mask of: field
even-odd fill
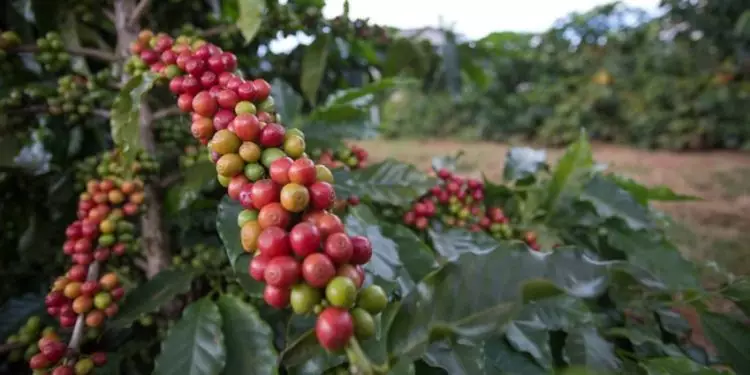
[[[701,197],[702,201],[661,204],[660,208],[672,216],[676,223],[673,229],[673,238],[680,243],[685,254],[696,260],[714,260],[736,273],[747,274],[750,270],[750,250],[747,246],[750,241],[750,161],[750,155],[736,152],[723,152],[681,153],[662,151],[649,151],[609,145],[597,144],[594,148],[597,161],[608,164],[611,169],[650,185],[666,185],[679,193]],[[390,157],[413,163],[423,168],[429,168],[433,156],[448,155],[463,150],[465,154],[457,166],[462,173],[478,176],[483,170],[491,180],[500,180],[504,158],[485,157],[489,155],[504,155],[509,146],[490,142],[461,142],[434,140],[421,141],[405,140],[372,140],[361,143],[374,161]],[[552,160],[560,156],[560,150],[549,149],[548,156]]]

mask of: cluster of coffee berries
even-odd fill
[[[19,36],[16,32],[7,30],[9,31],[3,31],[0,35],[0,50],[5,50],[13,48],[21,44],[21,40]]]
[[[310,155],[316,162],[331,168],[345,167],[351,169],[360,169],[366,166],[368,155],[367,151],[360,147],[355,145],[344,146],[334,152],[335,151],[329,149],[317,150],[311,150]]]
[[[77,75],[67,75],[59,77],[56,94],[47,98],[47,104],[49,113],[53,115],[64,115],[68,124],[74,124],[79,122],[91,114],[94,108],[110,108],[114,97],[110,91],[101,88],[110,78],[108,70],[102,70],[94,76],[88,77]]]
[[[99,367],[104,366],[107,362],[107,358],[106,353],[100,352],[93,353],[89,356],[82,355],[72,350],[56,336],[49,336],[40,338],[37,344],[40,352],[29,359],[29,366],[34,372],[34,374],[67,375],[85,375],[92,374],[95,367]]]
[[[44,69],[51,72],[56,72],[70,65],[71,55],[65,51],[64,44],[59,34],[55,32],[51,31],[41,38],[36,41],[37,47],[39,51],[37,59]]]
[[[182,36],[175,40],[168,35],[161,33],[155,35],[149,30],[143,30],[139,34],[137,39],[130,46],[131,57],[126,63],[125,68],[127,73],[133,75],[143,74],[147,69],[164,77],[171,79],[183,73],[184,69],[179,67],[178,57],[181,55],[186,56],[182,52],[190,53],[191,48],[196,47],[206,42]],[[232,72],[236,67],[236,59],[234,59],[235,65],[230,68]]]
[[[40,316],[32,315],[27,320],[24,325],[19,328],[16,333],[9,336],[6,340],[6,344],[11,345],[15,348],[8,352],[7,362],[18,362],[22,360],[28,361],[39,352],[39,347],[36,342],[42,337],[56,337],[57,335],[54,327],[46,327],[42,330],[42,320]]]
[[[143,180],[147,180],[152,175],[158,171],[159,164],[145,152],[138,152],[135,157],[135,161],[126,163],[119,149],[109,150],[97,155],[90,156],[75,164],[76,188],[79,191],[88,189],[88,182],[94,180],[106,179],[118,184],[123,184],[129,188],[131,184],[135,184],[142,188]],[[139,204],[142,202],[143,193],[137,193],[129,198]]]
[[[265,283],[264,299],[268,305],[281,309],[290,306],[297,313],[317,313],[316,334],[321,345],[328,350],[342,349],[356,333],[366,335],[374,331],[373,314],[379,313],[387,303],[385,292],[375,284],[362,289],[365,277],[363,266],[372,256],[371,244],[365,236],[348,236],[341,220],[330,212],[335,200],[332,173],[328,168],[316,163],[305,154],[304,134],[297,129],[286,129],[275,115],[270,85],[263,79],[246,80],[232,73],[236,66],[236,57],[214,45],[205,43],[182,44],[178,42],[170,50],[178,54],[174,62],[179,70],[187,73],[172,78],[168,87],[178,96],[178,107],[192,116],[191,133],[203,144],[207,144],[221,184],[227,188],[229,196],[240,203],[244,209],[238,216],[242,248],[253,255],[248,271],[251,277]],[[149,60],[155,64],[163,59]]]
[[[154,122],[155,135],[158,143],[161,145],[164,150],[162,154],[172,153],[170,152],[179,153],[180,149],[185,149],[186,147],[195,146],[198,144],[191,134],[189,129],[184,126],[184,118],[181,116],[169,116]]]

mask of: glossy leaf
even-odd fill
[[[680,374],[703,375],[727,375],[727,373],[718,370],[703,366],[686,358],[664,357],[666,358],[658,358],[648,359],[640,363],[640,367],[645,370],[647,375],[671,375]]]
[[[632,196],[639,204],[644,205],[651,201],[688,201],[701,200],[701,198],[692,196],[679,194],[673,191],[668,187],[663,185],[653,186],[646,186],[639,183],[632,179],[623,176],[611,175],[606,176],[613,181],[623,189],[632,195]]]
[[[518,317],[508,324],[506,331],[506,336],[508,341],[516,350],[530,354],[543,368],[552,369],[554,364],[552,349],[550,345],[550,333],[555,330],[568,331],[593,322],[593,316],[581,300],[566,296],[561,296],[541,300],[524,306]]]
[[[578,140],[567,148],[565,152],[553,169],[552,176],[547,188],[547,196],[544,206],[548,212],[553,212],[563,196],[572,193],[576,193],[581,187],[584,181],[582,178],[594,164],[591,146],[584,131],[581,132]]]
[[[493,238],[483,232],[471,232],[462,228],[453,228],[445,229],[433,224],[433,228],[428,229],[428,234],[435,252],[444,258],[450,260],[454,259],[463,254],[469,252],[477,254],[482,254],[491,252],[503,246]],[[522,249],[522,246],[517,246],[516,249]]]
[[[484,344],[477,344],[467,340],[459,340],[454,343],[450,343],[444,340],[437,342],[431,344],[426,352],[422,357],[425,362],[431,366],[444,369],[448,374],[455,375],[473,375],[485,373],[484,348]]]
[[[721,360],[734,369],[737,374],[743,374],[750,373],[750,329],[747,325],[728,316],[710,312],[703,312],[701,315],[701,323],[703,327],[705,335],[715,347]]]
[[[723,291],[723,296],[736,304],[746,315],[750,316],[750,280],[746,279],[740,279],[729,284]]]
[[[193,272],[181,270],[165,270],[158,273],[155,277],[132,290],[128,292],[124,300],[121,304],[118,314],[112,321],[108,323],[108,327],[123,327],[127,326],[144,314],[156,311],[165,304],[171,301],[177,296],[189,291],[192,281],[197,275]]]
[[[82,47],[80,38],[78,34],[78,22],[75,13],[71,12],[68,12],[60,23],[60,27],[59,30],[61,38],[66,48],[71,48],[73,49]],[[83,75],[91,75],[91,73],[87,63],[84,57],[80,56],[70,55],[71,65],[71,69],[76,73]]]
[[[347,232],[351,235],[363,235],[369,239],[373,247],[373,258],[365,265],[365,269],[383,279],[390,282],[397,282],[402,286],[402,290],[408,290],[415,283],[421,279],[416,277],[425,275],[435,268],[436,263],[429,250],[417,237],[408,235],[409,230],[391,224],[387,231],[396,238],[386,236],[379,220],[367,205],[361,205],[350,208],[347,215],[344,219],[347,228]],[[403,262],[408,261],[408,265]]]
[[[533,149],[528,147],[514,147],[507,152],[503,174],[503,178],[507,181],[511,181],[520,180],[534,175],[538,172],[547,168],[546,162],[547,158],[546,151]]]
[[[271,94],[273,98],[277,114],[281,115],[282,122],[286,125],[292,125],[301,117],[302,99],[292,87],[285,81],[279,78],[275,78],[271,83],[272,89]]]
[[[327,107],[341,105],[360,105],[364,99],[369,99],[375,94],[381,93],[396,88],[417,83],[416,80],[401,78],[395,78],[391,77],[378,80],[367,84],[361,87],[350,88],[336,93],[329,98],[326,105]],[[372,100],[366,100],[365,103],[372,104]]]
[[[144,98],[144,95],[152,89],[157,78],[156,74],[145,73],[133,77],[126,83],[115,98],[111,110],[111,128],[112,138],[115,144],[120,150],[124,158],[124,164],[127,165],[130,161],[134,160],[138,151],[142,150],[140,122],[141,122],[141,103]]]
[[[563,352],[569,364],[574,365],[582,365],[598,374],[616,374],[621,373],[621,364],[615,353],[613,345],[600,336],[595,327],[590,326],[578,329],[568,333],[565,342],[565,346]]]
[[[254,307],[235,297],[222,294],[217,303],[222,319],[224,336],[226,348],[226,365],[222,373],[224,375],[243,375],[252,373],[263,374],[278,374],[277,364],[278,356],[273,343],[273,332],[267,323],[263,321]]]
[[[236,201],[225,195],[220,202],[218,206],[218,210],[216,218],[216,225],[217,231],[226,251],[229,261],[233,268],[239,257],[246,253],[241,244],[240,228],[237,223],[237,218],[239,214],[243,209],[241,205]]]
[[[255,37],[261,26],[266,6],[266,0],[239,0],[238,5],[239,15],[236,23],[245,41],[245,44],[249,44]]]
[[[327,370],[343,363],[346,358],[341,355],[326,352],[319,344],[313,330],[308,330],[291,342],[287,343],[287,346],[280,355],[280,361],[287,369],[290,373],[300,375],[311,375],[322,374]]]
[[[304,51],[304,55],[302,60],[301,73],[301,80],[300,85],[302,92],[305,97],[311,104],[315,105],[317,101],[317,96],[327,64],[331,39],[330,34],[319,34],[313,42]]]
[[[174,215],[190,207],[193,202],[200,197],[201,191],[214,183],[216,174],[214,164],[209,161],[200,161],[184,171],[182,182],[172,187],[167,191],[165,205],[168,212]]]
[[[376,202],[403,207],[409,205],[417,198],[423,195],[430,187],[434,186],[436,180],[428,176],[414,166],[391,159],[384,161],[359,170],[351,171],[335,170],[335,185],[337,196],[341,198],[352,196],[357,196],[363,199],[369,199]]]
[[[264,284],[250,277],[248,267],[252,257],[249,253],[244,253],[236,258],[233,268],[236,279],[247,295],[255,298],[262,299],[264,288]]]
[[[170,329],[166,338],[163,342],[161,352],[155,362],[154,375],[212,375],[219,374],[225,367],[227,357],[224,334],[222,332],[222,317],[216,304],[208,298],[204,297],[188,306],[179,321]]]
[[[438,156],[433,157],[431,164],[433,171],[438,171],[442,169],[446,169],[450,171],[456,171],[459,159],[464,155],[464,151],[460,149],[456,154],[452,155]]]
[[[521,251],[501,247],[494,251],[481,254],[467,252],[426,277],[403,299],[389,330],[388,339],[388,349],[393,356],[420,357],[427,349],[431,340],[451,335],[473,339],[481,338],[493,333],[518,313],[522,302],[522,287],[529,279],[547,279],[570,294],[589,297],[598,295],[606,289],[607,277],[604,268],[588,260],[579,252],[570,250],[544,254]]]
[[[615,217],[624,221],[630,228],[635,230],[652,228],[654,224],[651,219],[647,210],[644,206],[638,204],[629,193],[621,188],[615,183],[597,174],[592,177],[585,185],[580,197],[581,200],[591,203],[599,216],[603,218],[611,218]]]
[[[485,369],[487,374],[510,375],[549,375],[548,371],[539,366],[527,353],[520,352],[513,349],[503,336],[497,335],[485,341],[483,354],[485,363]]]

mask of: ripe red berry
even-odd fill
[[[169,88],[171,92],[177,95],[181,94],[183,92],[183,88],[182,85],[184,80],[184,76],[178,76],[171,79],[169,84]],[[179,103],[178,101],[178,105],[179,107]]]
[[[218,75],[215,73],[211,71],[207,71],[202,73],[199,80],[201,85],[204,89],[209,89],[218,84]]]
[[[287,157],[282,157],[272,162],[269,168],[269,174],[272,180],[278,184],[285,185],[291,182],[289,178],[288,172],[290,168],[294,162],[291,158]]]
[[[183,71],[185,71],[187,62],[192,58],[192,54],[188,51],[184,51],[179,53],[176,60],[176,65]]]
[[[182,88],[183,92],[194,96],[198,94],[202,89],[200,81],[196,77],[190,76],[184,76],[182,84]]]
[[[220,55],[213,55],[208,58],[207,63],[211,71],[217,74],[219,74],[227,70],[225,68]]]
[[[207,66],[205,61],[197,57],[193,57],[188,60],[185,64],[185,71],[191,75],[195,77],[200,77],[205,70],[206,72]]]
[[[287,288],[281,288],[268,284],[265,287],[263,296],[266,303],[271,306],[278,309],[282,309],[288,306],[290,298],[291,291]]]
[[[228,52],[224,52],[222,53],[221,54],[221,60],[225,70],[230,71],[234,71],[237,67],[237,60],[236,56],[232,53]]]
[[[350,259],[353,253],[353,246],[348,235],[342,232],[330,234],[326,239],[324,246],[324,251],[334,263],[339,264],[347,263]]]
[[[340,219],[335,215],[329,213],[325,213],[319,217],[315,224],[321,234],[321,238],[324,239],[333,233],[344,232],[344,226]]]
[[[71,280],[73,281],[77,281],[82,282],[86,279],[88,268],[82,265],[73,265],[69,270],[66,276]]]
[[[237,94],[234,90],[222,89],[217,95],[216,99],[219,106],[226,109],[230,110],[234,110],[235,106],[240,100]]]
[[[176,64],[177,57],[177,53],[172,50],[164,50],[161,54],[160,58],[161,62],[165,64],[166,65],[171,65]]]
[[[302,158],[294,161],[289,168],[288,175],[290,181],[305,186],[309,186],[315,183],[317,174],[316,172],[315,163],[310,159],[306,158]]]
[[[242,189],[249,181],[244,175],[240,174],[231,179],[227,187],[228,194],[231,198],[235,200],[239,200],[240,193]]]
[[[439,178],[444,180],[449,179],[452,175],[452,174],[448,169],[442,168],[444,169],[440,169],[437,174]]]
[[[87,238],[80,238],[75,242],[74,251],[76,253],[87,253],[91,251],[92,247],[91,241]]]
[[[259,251],[266,256],[273,258],[278,256],[289,255],[291,252],[289,240],[287,232],[285,230],[278,227],[268,227],[262,231],[257,240],[257,246]]]
[[[91,297],[95,295],[99,290],[99,286],[98,281],[94,280],[89,280],[84,282],[81,286],[81,292],[83,295]]]
[[[59,317],[59,320],[61,327],[68,328],[72,327],[76,324],[77,316],[75,315],[62,315],[62,313]]]
[[[354,323],[351,314],[345,309],[334,307],[327,307],[318,317],[316,323],[315,330],[318,341],[323,348],[329,351],[336,351],[342,349],[348,342],[353,335],[354,331]]]
[[[273,202],[278,202],[280,197],[280,188],[278,184],[269,179],[263,179],[254,183],[251,192],[253,205],[258,209],[262,208],[266,205]]]
[[[121,299],[124,295],[125,291],[123,287],[118,287],[110,291],[110,294],[115,301],[117,301]]]
[[[217,110],[218,106],[215,99],[206,91],[202,91],[197,94],[192,101],[192,105],[193,111],[202,116],[207,117],[213,117]]]
[[[282,207],[281,203],[277,202],[272,202],[262,207],[259,211],[257,221],[261,228],[276,227],[284,229],[289,226],[292,218],[290,213]]]
[[[322,181],[318,181],[313,184],[309,186],[310,198],[310,204],[313,209],[317,209],[322,210],[328,209],[333,206],[335,199],[335,193],[334,189],[332,185],[326,182]]]
[[[254,184],[247,182],[240,190],[238,199],[243,208],[248,209],[253,209],[256,207],[253,205],[252,194],[252,189]]]
[[[94,259],[93,260],[93,255],[90,253],[77,253],[72,255],[73,262],[79,265],[88,265],[92,263]]]
[[[59,307],[63,305],[66,301],[66,298],[61,291],[53,291],[48,294],[45,298],[45,305],[49,307]]]
[[[262,79],[257,79],[252,82],[255,87],[256,91],[256,96],[255,101],[261,101],[267,99],[270,94],[271,90],[271,85],[266,81]]]
[[[95,365],[95,366],[100,367],[106,364],[107,362],[107,357],[106,353],[102,352],[94,352],[96,353],[92,353],[91,358]]]
[[[417,217],[415,220],[415,225],[418,229],[422,230],[426,229],[429,223],[428,219],[425,217]]]
[[[241,78],[234,76],[227,81],[225,87],[228,89],[236,91],[237,88],[244,82]]]
[[[290,287],[298,281],[300,276],[300,265],[291,255],[274,257],[270,260],[264,272],[264,279],[267,284],[279,287],[286,288]]]
[[[213,126],[216,131],[220,130],[227,129],[232,121],[233,121],[235,117],[234,112],[229,110],[223,109],[219,109],[216,113],[213,119]]]
[[[261,129],[259,140],[260,145],[267,148],[282,146],[285,136],[285,129],[282,125],[274,123],[269,123]]]
[[[219,74],[219,85],[223,87],[226,87],[228,83],[231,79],[235,77],[235,75],[230,72],[224,72]]]
[[[178,97],[177,104],[179,109],[183,112],[187,113],[192,111],[192,102],[194,98],[194,96],[185,92]]]
[[[65,365],[57,367],[53,370],[51,375],[74,375],[75,373],[73,367]]]
[[[371,243],[367,237],[361,236],[351,236],[350,239],[352,246],[353,251],[350,260],[351,263],[357,265],[362,265],[367,263],[371,259],[372,255],[372,247]]]
[[[160,54],[155,51],[150,49],[143,49],[140,54],[140,58],[148,65],[152,65],[159,61]]]
[[[67,346],[63,343],[59,341],[49,341],[44,345],[39,348],[41,352],[46,358],[49,362],[54,363],[58,362],[63,357],[67,350]]]
[[[95,260],[99,262],[103,262],[109,259],[110,253],[109,249],[105,248],[99,248],[94,251],[93,255]],[[113,248],[113,252],[118,256],[124,254],[125,250],[125,244],[118,244]]]
[[[246,141],[254,141],[257,139],[261,132],[259,120],[255,115],[247,113],[237,115],[234,119],[233,124],[235,133],[241,140]]]
[[[295,254],[301,257],[305,257],[316,252],[320,245],[321,238],[319,230],[311,223],[307,222],[300,222],[293,227],[289,234],[290,245]]]
[[[267,266],[271,258],[263,254],[256,254],[252,259],[248,266],[248,272],[250,276],[254,279],[258,281],[264,281],[264,273]]]
[[[329,257],[322,253],[313,253],[304,258],[302,265],[302,276],[306,283],[316,288],[320,288],[325,287],[330,280],[335,276],[336,272],[335,266]]]
[[[364,271],[361,266],[357,265],[347,264],[342,264],[338,269],[336,275],[346,277],[352,280],[357,288],[359,289],[363,284],[365,276]]]
[[[39,353],[33,356],[32,356],[29,362],[29,366],[31,369],[38,370],[47,368],[51,364],[50,362],[43,353]]]
[[[241,100],[254,101],[255,99],[256,91],[255,87],[251,81],[249,82],[244,82],[239,85],[237,89],[237,94]]]
[[[64,242],[63,247],[63,252],[67,255],[71,255],[75,253],[75,245],[77,241],[73,240],[69,240]]]

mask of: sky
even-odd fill
[[[427,26],[438,26],[441,15],[446,25],[454,25],[457,32],[465,35],[470,39],[478,39],[494,31],[516,31],[539,32],[547,29],[558,19],[574,11],[586,11],[596,6],[612,2],[604,0],[435,0],[350,0],[350,18],[370,18],[373,22],[401,28],[417,28]],[[325,16],[334,16],[342,13],[344,0],[327,0],[324,12]],[[622,3],[655,11],[660,0],[626,0]]]
[[[584,12],[596,6],[612,2],[612,0],[429,0],[350,0],[350,18],[368,18],[375,23],[405,29],[441,26],[452,26],[457,33],[462,34],[471,40],[481,38],[495,31],[540,32],[552,26],[555,21],[574,11]],[[289,51],[300,42],[308,44],[313,38],[303,37],[291,37],[271,43],[271,50],[275,52]],[[326,17],[334,17],[343,13],[344,0],[327,0],[323,12]],[[659,0],[623,0],[626,5],[643,8],[649,11],[657,10]]]

